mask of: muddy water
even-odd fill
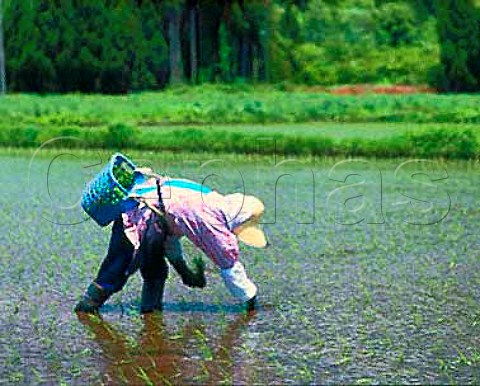
[[[95,171],[95,160],[79,153],[52,163],[50,157],[35,159],[28,176],[30,157],[0,155],[0,206],[5,216],[0,224],[0,361],[0,383],[10,384],[216,384],[421,383],[476,383],[480,381],[480,273],[478,189],[480,176],[476,163],[444,163],[417,170],[418,182],[394,173],[403,160],[338,165],[336,160],[326,159],[303,165],[299,160],[273,167],[270,160],[239,163],[229,160],[227,169],[208,181],[226,191],[240,190],[243,183],[247,192],[256,194],[266,202],[265,227],[273,247],[264,251],[243,248],[243,261],[260,290],[261,308],[256,314],[248,315],[229,297],[214,266],[208,265],[208,287],[204,290],[185,289],[175,272],[171,272],[165,295],[165,313],[142,318],[138,313],[141,279],[135,275],[122,292],[114,296],[102,310],[102,318],[78,318],[71,309],[96,272],[105,251],[109,229],[101,229],[86,219],[76,205],[83,182]],[[168,164],[153,159],[155,167],[199,180],[212,173],[195,162]],[[187,243],[186,252],[190,258],[197,252]]]

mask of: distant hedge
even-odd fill
[[[260,149],[256,146],[258,134],[247,134],[234,130],[214,130],[191,128],[169,131],[149,131],[145,133],[123,124],[118,124],[107,127],[90,129],[80,128],[72,128],[40,129],[36,127],[13,128],[0,130],[0,146],[23,147],[37,147],[48,140],[58,138],[52,145],[59,147],[92,149],[97,148],[117,150],[125,149],[184,152],[206,152],[252,154],[260,153]],[[377,139],[355,138],[347,138],[335,139],[324,135],[312,136],[300,136],[278,133],[272,136],[276,145],[266,149],[261,149],[261,154],[272,152],[285,155],[312,156],[329,156],[334,155],[357,156],[396,157],[401,156],[431,158],[464,159],[476,158],[480,156],[480,147],[476,135],[469,129],[459,130],[432,129],[419,133],[410,132],[396,136]]]
[[[231,86],[217,85],[205,85],[196,87],[180,87],[154,93],[135,93],[123,96],[82,95],[76,94],[40,96],[28,94],[8,95],[0,100],[0,125],[27,125],[45,127],[68,127],[72,126],[89,127],[106,126],[119,122],[134,126],[153,126],[173,124],[219,124],[242,123],[291,123],[321,121],[328,122],[393,122],[416,123],[480,123],[480,95],[448,95],[426,94],[391,95],[368,94],[362,95],[334,95],[314,90],[293,88],[289,92],[270,87]]]

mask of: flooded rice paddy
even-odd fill
[[[201,181],[224,192],[242,191],[259,196],[266,202],[265,229],[272,245],[266,251],[242,247],[242,259],[250,276],[259,287],[260,310],[249,316],[226,292],[217,270],[208,262],[208,288],[192,290],[183,286],[177,274],[171,270],[165,296],[165,309],[162,315],[139,316],[140,276],[136,276],[102,308],[101,318],[79,318],[71,310],[94,276],[107,247],[109,228],[101,229],[92,221],[87,221],[78,204],[82,186],[107,160],[107,154],[77,153],[68,155],[54,152],[32,159],[30,154],[17,155],[5,152],[0,158],[0,205],[4,217],[0,225],[0,384],[233,384],[287,384],[480,383],[480,167],[474,162],[429,162],[401,160],[315,160],[249,159],[179,155],[167,162],[152,155],[145,162],[160,171]],[[199,253],[185,243],[189,259]]]

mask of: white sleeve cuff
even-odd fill
[[[254,297],[257,292],[257,288],[253,282],[247,277],[244,267],[241,263],[237,261],[234,266],[228,269],[221,269],[221,275],[227,288],[233,296],[243,302],[247,301]]]

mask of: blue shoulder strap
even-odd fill
[[[164,181],[163,185],[166,186],[171,186],[169,187],[188,189],[206,194],[212,192],[212,189],[205,186],[192,181],[180,179],[170,179],[165,181]],[[147,194],[158,187],[152,186],[144,187],[140,187],[134,188],[133,191],[138,195]]]
[[[179,188],[183,188],[201,192],[205,194],[212,192],[212,189],[209,188],[205,186],[192,181],[185,180],[179,179],[171,179],[164,182],[164,185],[167,186]]]

